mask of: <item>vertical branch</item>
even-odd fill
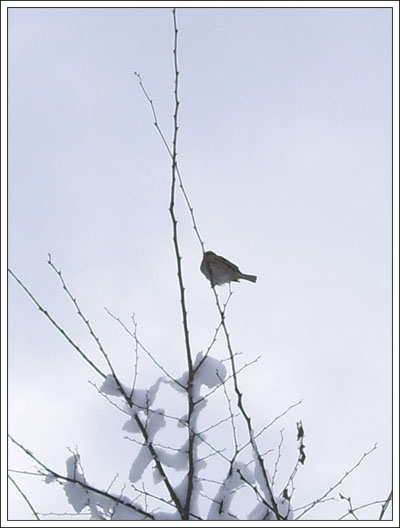
[[[151,108],[152,114],[154,119],[153,123],[156,128],[159,135],[171,159],[173,159],[173,153],[168,143],[164,133],[159,124],[155,106],[154,103],[146,89],[144,85],[140,74],[135,71],[134,74],[138,77],[139,85],[143,93]],[[205,250],[204,247],[204,243],[200,234],[194,212],[194,209],[190,201],[184,185],[182,177],[180,173],[178,165],[175,166],[177,179],[182,193],[191,217],[192,222],[192,226],[194,230],[204,255]]]
[[[174,128],[172,144],[172,170],[170,204],[169,208],[173,229],[173,240],[177,265],[177,272],[180,292],[180,296],[186,352],[188,368],[188,383],[187,387],[188,401],[188,432],[189,436],[188,449],[188,467],[187,490],[184,509],[184,519],[189,519],[190,515],[191,500],[193,491],[195,473],[194,448],[195,432],[192,427],[194,406],[192,385],[194,376],[189,335],[189,331],[182,268],[181,263],[182,259],[179,248],[177,220],[175,214],[175,195],[177,180],[177,153],[178,127],[179,97],[178,93],[179,83],[178,55],[177,51],[178,45],[178,32],[176,16],[176,10],[174,7],[172,11],[174,28],[174,45],[173,49],[175,80],[174,81],[174,94],[175,106],[173,118],[174,124]]]
[[[174,23],[174,50],[173,48],[175,77],[174,86],[174,92],[175,106],[173,118],[174,120],[174,129],[172,145],[172,168],[171,189],[169,211],[171,217],[173,228],[173,240],[177,265],[177,271],[180,293],[180,297],[183,321],[185,343],[189,372],[192,371],[192,363],[191,352],[185,295],[185,290],[183,280],[182,266],[181,264],[182,258],[180,252],[178,238],[178,224],[175,213],[175,196],[177,177],[177,152],[178,128],[178,113],[179,109],[178,86],[179,75],[177,55],[178,31],[176,21],[175,7],[172,12]]]

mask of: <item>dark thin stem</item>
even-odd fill
[[[257,497],[268,509],[269,510],[274,511],[274,509],[272,505],[268,503],[264,497],[260,493],[255,485],[251,483],[244,477],[239,469],[237,469],[239,475],[242,481],[250,487],[254,492]]]
[[[180,383],[170,375],[166,369],[159,363],[151,353],[143,344],[140,340],[138,336],[129,329],[120,318],[112,313],[105,307],[107,314],[119,323],[126,332],[134,339],[136,344],[138,344],[143,351],[153,362],[169,379],[185,391],[185,386]]]
[[[229,396],[225,385],[225,381],[220,377],[218,372],[217,371],[217,375],[223,387],[225,398],[226,399],[228,408],[230,421],[231,423],[232,435],[234,443],[234,454],[232,459],[232,463],[235,460],[239,452],[238,441],[235,422],[234,414],[232,408],[231,400]]]
[[[386,502],[386,500],[376,500],[378,501],[373,501],[369,503],[364,504],[357,507],[354,507],[346,513],[337,519],[339,521],[344,520],[347,516],[351,515],[356,516],[353,514],[358,511],[379,504],[383,507],[385,506]],[[348,500],[349,499],[343,496],[341,498]],[[378,519],[381,520],[383,519]]]
[[[320,497],[314,501],[309,505],[305,507],[301,514],[296,517],[295,520],[299,519],[318,504],[331,494],[332,491],[342,484],[345,479],[356,469],[357,469],[367,456],[377,449],[376,443],[370,450],[363,454],[356,464],[349,470],[345,472],[343,476],[332,486]],[[298,508],[295,510],[302,509],[303,508]]]
[[[8,474],[8,478],[14,485],[29,507],[31,510],[36,519],[36,520],[40,520],[39,516],[32,505],[25,493],[22,490],[13,478],[9,475]]]
[[[178,237],[178,224],[175,213],[175,196],[177,177],[177,150],[178,132],[179,128],[178,123],[179,103],[179,79],[178,56],[178,31],[176,15],[176,8],[172,10],[174,30],[174,44],[173,48],[174,68],[174,96],[175,106],[173,118],[174,126],[172,145],[172,160],[171,189],[169,210],[171,218],[173,230],[173,241],[177,265],[177,271],[180,294],[181,307],[183,322],[184,336],[188,369],[188,383],[187,387],[188,401],[188,432],[189,436],[188,455],[188,483],[184,509],[184,520],[188,520],[190,516],[191,501],[193,490],[195,468],[194,465],[194,442],[195,436],[191,426],[194,408],[192,383],[194,376],[190,342],[184,283],[183,282],[182,259],[179,246]]]
[[[129,503],[121,499],[102,490],[93,487],[84,482],[62,475],[54,471],[48,467],[37,458],[31,452],[18,442],[10,435],[8,435],[12,442],[16,445],[38,464],[50,474],[55,478],[58,479],[76,484],[78,484],[85,489],[94,493],[108,498],[117,503],[121,504],[150,519],[154,521],[154,516],[148,513],[140,508]]]
[[[275,515],[277,520],[281,520],[282,518],[275,500],[272,489],[262,456],[261,455],[256,442],[250,416],[247,413],[244,407],[243,400],[243,395],[239,388],[238,381],[237,370],[235,362],[235,355],[232,348],[230,337],[225,321],[225,314],[223,309],[220,304],[218,295],[214,285],[212,288],[214,293],[218,310],[220,314],[222,327],[223,328],[229,353],[231,365],[234,388],[237,398],[237,405],[244,419],[248,429],[249,441],[256,455],[256,463],[258,463],[269,495],[269,499],[271,503],[271,508]]]
[[[230,289],[229,294],[227,299],[223,305],[222,312],[224,317],[222,318],[221,316],[221,320],[217,326],[215,330],[215,332],[211,342],[202,358],[199,362],[195,368],[195,371],[198,371],[208,356],[217,339],[218,334],[222,326],[222,319],[225,318],[225,314],[228,303],[233,294],[233,293]]]
[[[134,313],[132,316],[132,321],[134,328],[135,351],[135,359],[134,372],[132,384],[132,387],[130,395],[130,399],[132,399],[133,395],[136,385],[138,373],[139,356],[138,347],[139,345],[137,337],[137,325]]]
[[[148,436],[145,425],[142,422],[138,414],[136,412],[133,416],[145,440],[145,442],[154,460],[155,464],[170,495],[178,511],[183,515],[183,508],[180,501],[173,488],[156,453]],[[11,270],[8,270],[11,275],[28,295],[38,308],[50,321],[64,337],[92,367],[99,374],[104,378],[108,377],[82,352],[82,351],[79,347],[57,323],[50,315],[40,304],[29,290]],[[130,408],[133,408],[133,403],[113,371],[113,377],[122,396]],[[34,458],[29,451],[24,448],[13,439],[9,437],[30,456]],[[41,463],[39,464],[55,476],[57,474],[49,469]],[[62,479],[66,477],[58,476]]]
[[[167,151],[172,160],[174,156],[173,152],[169,146],[164,133],[161,128],[159,124],[156,111],[155,106],[153,101],[149,95],[143,83],[141,76],[138,72],[134,72],[138,78],[140,87],[142,90],[145,97],[149,103],[153,116],[154,124]],[[182,193],[191,217],[192,222],[192,226],[194,230],[202,250],[203,255],[204,253],[204,243],[199,231],[196,220],[193,206],[192,206],[185,188],[181,174],[178,166],[176,164],[176,174],[180,188]]]
[[[392,500],[393,496],[393,492],[391,491],[388,496],[385,502],[382,506],[382,509],[379,518],[379,520],[383,520],[384,515],[389,505]]]
[[[75,349],[88,364],[99,374],[104,378],[106,378],[106,374],[99,369],[86,355],[80,348],[68,335],[57,323],[50,315],[40,304],[29,290],[15,274],[9,269],[8,271],[10,274],[28,295],[37,307],[47,318],[51,323]]]
[[[284,439],[283,433],[284,429],[281,429],[280,432],[280,441],[278,447],[278,451],[276,460],[274,466],[274,471],[272,477],[272,486],[274,485],[276,476],[277,474],[279,462],[281,458],[281,451]]]
[[[208,393],[204,394],[204,396],[200,397],[195,403],[196,405],[202,401],[207,400],[208,400],[211,395],[222,387],[222,382],[211,389]],[[245,364],[240,368],[236,371],[236,375],[237,375],[247,368],[256,363],[260,358],[260,356],[259,356],[253,360],[252,361]],[[224,382],[226,383],[231,379],[233,379],[234,375],[230,374],[229,376],[225,378]],[[248,443],[240,448],[239,451],[241,451],[251,443],[249,441]]]
[[[77,311],[78,316],[82,319],[88,330],[90,335],[94,339],[110,370],[115,380],[117,380],[117,377],[107,353],[105,351],[99,338],[95,333],[89,321],[82,312],[77,300],[72,294],[70,290],[66,284],[62,275],[61,270],[57,269],[51,258],[51,254],[49,252],[48,257],[48,263],[58,276],[64,290],[74,305]]]

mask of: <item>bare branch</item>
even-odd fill
[[[138,78],[140,87],[150,105],[153,114],[154,124],[171,159],[173,159],[173,152],[169,146],[164,133],[161,128],[159,124],[155,107],[154,103],[152,99],[149,95],[144,85],[140,74],[135,71],[134,73]],[[194,213],[194,209],[192,206],[185,188],[181,174],[178,166],[176,166],[176,172],[178,179],[179,186],[182,193],[191,217],[192,222],[192,226],[194,230],[202,250],[203,254],[205,250],[203,241],[198,228],[196,219]]]
[[[304,464],[306,457],[305,453],[304,436],[304,431],[303,426],[300,420],[297,424],[297,440],[299,443],[298,449],[299,451],[297,460],[293,469],[286,484],[283,489],[283,496],[290,501],[292,498],[295,490],[294,483],[294,479],[298,471],[300,464]]]
[[[283,438],[283,433],[284,429],[282,428],[280,431],[280,441],[278,447],[278,452],[276,460],[274,466],[274,472],[272,476],[272,485],[276,484],[275,483],[275,480],[277,473],[279,462],[281,458],[281,449],[283,444],[284,436]]]
[[[366,457],[370,455],[370,454],[378,448],[376,443],[369,451],[365,452],[355,465],[349,470],[345,472],[343,476],[321,496],[309,505],[302,507],[296,509],[296,511],[300,510],[304,508],[303,512],[297,516],[295,520],[299,519],[323,500],[329,496],[332,492],[335,489],[342,484],[345,479],[357,468],[359,467]]]
[[[225,312],[219,300],[219,297],[216,291],[215,285],[212,285],[212,289],[215,297],[217,308],[219,312],[222,326],[225,336],[231,362],[232,376],[235,391],[237,398],[237,404],[246,424],[249,437],[249,441],[257,457],[257,461],[267,490],[272,504],[271,508],[275,515],[277,520],[282,519],[272,491],[271,485],[265,466],[264,461],[261,455],[255,438],[250,416],[244,408],[243,399],[243,395],[239,387],[238,381],[237,370],[235,362],[235,355],[232,347],[229,332],[225,320]]]
[[[347,513],[342,516],[338,519],[339,521],[345,519],[348,515],[352,515],[356,519],[358,520],[358,518],[355,514],[357,511],[379,504],[382,506],[382,510],[387,508],[392,498],[392,491],[387,499],[374,501],[361,505],[357,507],[353,507],[351,497],[346,497],[340,493],[339,494],[340,498],[347,501],[349,505],[349,509]],[[380,516],[378,520],[382,520]]]
[[[261,493],[259,491],[256,486],[249,482],[243,475],[239,469],[237,469],[237,471],[242,481],[252,489],[257,497],[270,511],[274,511],[274,509],[272,505],[268,503]]]
[[[8,271],[10,274],[28,295],[35,304],[40,311],[44,314],[51,323],[63,336],[75,349],[88,364],[99,374],[104,378],[106,378],[106,374],[99,369],[88,357],[80,348],[69,336],[57,323],[50,315],[41,305],[29,290],[15,274],[14,274],[10,268]]]
[[[342,500],[346,500],[347,501],[349,505],[349,509],[347,513],[341,518],[345,517],[350,514],[351,515],[353,516],[355,520],[359,520],[357,516],[355,514],[355,509],[354,509],[352,504],[351,497],[346,497],[340,493],[339,492],[339,496]]]
[[[226,389],[226,385],[224,380],[220,377],[219,373],[217,371],[217,376],[219,379],[223,387],[225,397],[227,402],[229,413],[230,422],[231,422],[232,435],[234,443],[234,453],[232,461],[235,460],[238,454],[239,450],[237,435],[235,423],[234,416],[230,399]]]
[[[383,520],[384,515],[389,505],[392,501],[393,497],[393,491],[390,491],[390,492],[385,502],[382,507],[381,514],[380,512],[379,520]]]
[[[36,519],[36,520],[40,520],[38,513],[35,510],[30,501],[26,495],[19,486],[13,478],[9,475],[8,474],[8,479],[13,483],[15,487],[22,497],[29,507]]]
[[[221,388],[223,384],[221,383],[214,387],[207,393],[196,401],[196,405],[202,401],[207,399],[215,392]],[[258,357],[251,361],[245,364],[237,370],[236,375],[240,373],[245,369],[256,363],[260,358],[260,356],[258,356]],[[225,378],[225,384],[228,380],[233,379],[234,376],[235,375],[231,374]],[[245,446],[239,449],[242,450]],[[250,445],[250,441],[249,443],[246,445]]]
[[[135,343],[135,358],[134,373],[132,385],[132,389],[130,395],[130,399],[132,399],[133,395],[136,385],[138,373],[138,368],[139,358],[138,347],[139,345],[137,337],[137,325],[135,317],[135,314],[132,314],[132,320],[134,328],[134,332],[133,332]]]
[[[203,430],[199,433],[201,435],[206,433],[222,424],[227,422],[227,421],[231,420],[231,416],[229,416],[220,420],[214,424],[210,425],[210,426]],[[237,417],[238,415],[239,414],[235,414],[234,417]]]
[[[138,507],[131,504],[123,500],[118,497],[96,488],[89,485],[85,482],[80,481],[63,475],[51,469],[43,463],[36,457],[31,452],[18,442],[10,435],[8,435],[12,442],[16,445],[51,475],[55,478],[64,481],[69,482],[80,485],[82,487],[86,490],[105,497],[119,504],[121,504],[131,509],[147,518],[154,520],[153,516],[147,512]]]
[[[118,322],[122,327],[135,341],[145,353],[162,372],[173,382],[177,385],[184,390],[186,390],[185,386],[171,376],[168,372],[155,358],[142,343],[135,333],[131,332],[127,326],[123,322],[120,318],[109,311],[107,307],[104,308],[108,315]]]
[[[118,380],[114,370],[108,355],[105,351],[99,338],[95,333],[89,321],[89,319],[84,316],[76,299],[72,294],[65,282],[61,271],[55,265],[52,261],[51,255],[49,252],[48,257],[48,263],[58,276],[64,290],[73,303],[77,311],[78,316],[82,319],[87,328],[89,333],[96,343],[108,366],[115,380]]]

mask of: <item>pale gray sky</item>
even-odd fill
[[[265,448],[276,447],[281,426],[285,428],[290,456],[295,456],[295,421],[304,421],[307,460],[298,477],[296,506],[318,497],[377,442],[379,447],[341,490],[358,504],[386,498],[391,486],[391,14],[390,8],[182,8],[178,10],[181,113],[178,160],[207,247],[237,263],[245,273],[258,274],[258,282],[235,285],[228,316],[233,343],[245,363],[261,355],[258,365],[243,373],[242,386],[247,406],[259,428],[300,398],[305,401],[265,437]],[[178,376],[186,368],[169,213],[170,161],[152,123],[152,116],[133,72],[139,71],[157,107],[160,124],[171,138],[173,105],[172,22],[170,8],[15,8],[9,10],[9,137],[9,265],[68,331],[102,363],[46,261],[49,252],[108,348],[118,371],[131,373],[132,353],[130,342],[104,312],[104,305],[125,320],[135,311],[141,338],[172,374]],[[9,431],[52,468],[63,471],[68,446],[78,446],[91,481],[106,487],[118,470],[123,478],[120,455],[133,461],[132,446],[122,439],[121,418],[86,381],[99,381],[12,280],[9,285]],[[181,199],[178,214],[193,348],[196,353],[209,345],[218,317],[209,285],[198,269],[202,255]],[[23,479],[22,484],[39,511],[65,511],[63,494],[57,488]],[[347,510],[340,501],[327,503],[310,518],[335,518]],[[13,490],[10,499],[10,518],[29,518],[28,508]],[[138,384],[145,388],[157,374],[144,360]],[[10,450],[10,465],[22,469],[26,461]]]

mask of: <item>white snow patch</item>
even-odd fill
[[[147,446],[143,446],[139,451],[139,452],[131,467],[129,475],[129,480],[132,482],[136,482],[141,479],[144,471],[150,463],[152,459],[152,456]]]
[[[242,462],[238,462],[234,464],[231,472],[224,481],[217,492],[209,511],[208,520],[228,520],[233,521],[229,511],[230,506],[235,496],[235,490],[240,487],[243,483],[240,475],[250,482],[254,482],[254,478],[248,468]]]
[[[140,429],[135,418],[133,417],[132,416],[123,426],[123,430],[127,431],[127,432],[135,434],[140,432]]]
[[[204,358],[204,354],[201,352],[197,354],[194,366],[195,370],[201,362],[200,366],[196,372],[194,381],[198,384],[203,384],[210,388],[212,388],[220,384],[225,379],[226,375],[226,368],[222,362],[210,356]]]
[[[53,482],[57,480],[55,476],[53,474],[49,473],[46,475],[45,482],[46,483],[48,484]]]
[[[153,517],[154,515],[155,520],[166,521],[182,521],[181,517],[177,509],[174,513],[169,513],[158,511],[160,512],[153,512]]]
[[[248,520],[252,521],[267,520],[264,518],[268,517],[270,509],[264,504],[265,503],[259,502],[256,507],[252,510],[248,516]]]
[[[108,395],[121,397],[122,395],[114,378],[112,375],[108,375],[103,383],[100,388],[100,391]],[[121,387],[127,392],[125,393],[129,394],[129,389],[125,387]]]
[[[111,520],[114,521],[121,520],[119,521],[134,520],[143,520],[144,516],[140,513],[131,508],[120,503],[114,503],[115,505]],[[136,506],[135,503],[131,503],[131,500],[127,497],[123,495],[120,499],[129,504],[130,502],[132,506]]]
[[[189,415],[185,414],[180,419],[177,424],[178,427],[182,428],[187,427],[188,420],[188,416]]]
[[[156,434],[159,430],[165,426],[166,422],[164,413],[165,413],[164,409],[155,409],[151,414],[148,421],[146,429],[148,435],[149,441],[153,441]]]
[[[78,463],[79,465],[80,456],[77,454],[70,456],[66,461],[67,475],[68,478],[76,480],[78,482],[66,482],[62,485],[66,494],[68,502],[70,503],[77,513],[80,513],[85,507],[89,505],[89,500],[88,491],[78,483],[84,481],[83,475],[80,473]]]
[[[178,471],[182,470],[186,468],[188,464],[188,441],[186,441],[179,450],[173,453],[165,449],[157,447],[156,450],[158,458],[161,463]]]

